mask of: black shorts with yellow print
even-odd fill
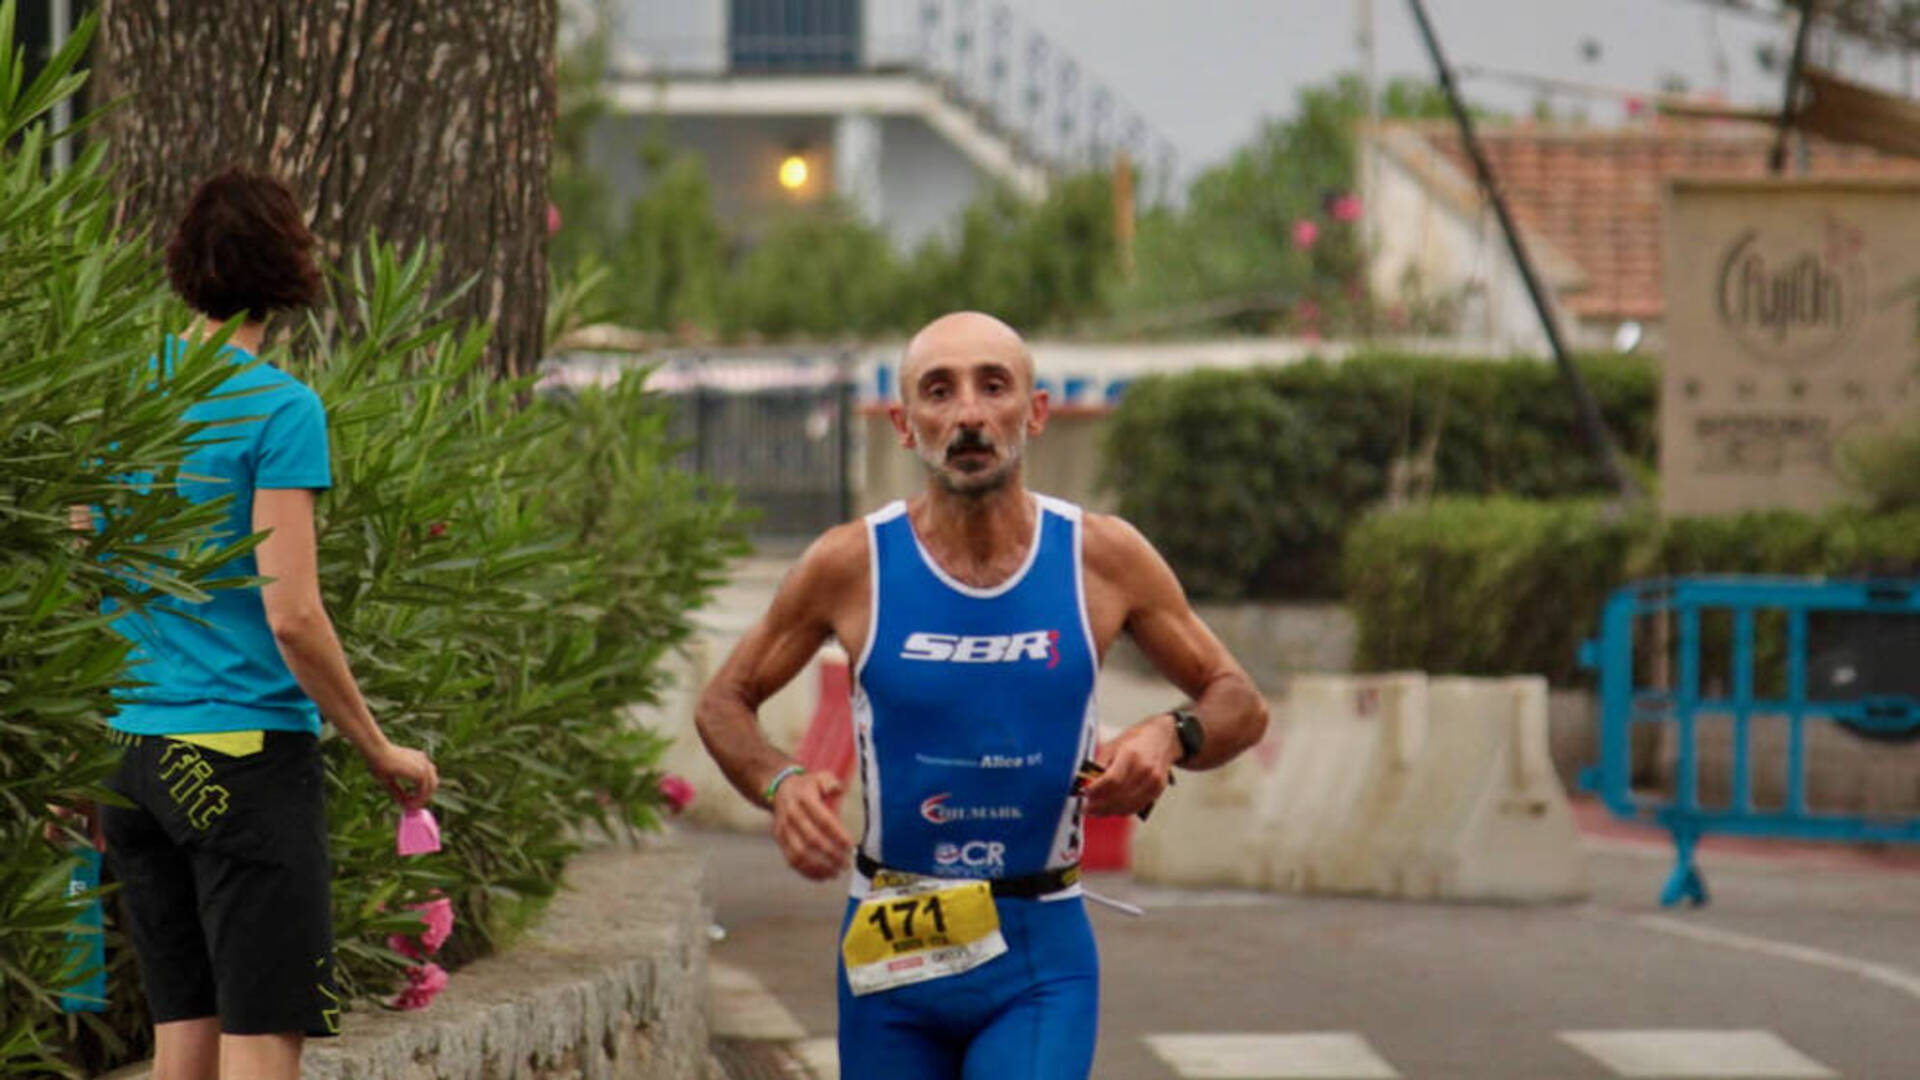
[[[321,758],[316,737],[305,732],[269,731],[173,737],[112,734],[125,750],[111,787],[134,805],[103,808],[108,860],[121,886],[123,921],[138,957],[150,1010],[156,1023],[218,1016],[223,1033],[239,1035],[291,1033],[337,1035],[340,1015],[333,975],[330,883]]]

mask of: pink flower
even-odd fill
[[[1333,200],[1329,208],[1329,213],[1336,222],[1350,223],[1359,219],[1362,211],[1362,206],[1358,196],[1349,193],[1340,195]]]
[[[420,948],[410,936],[395,933],[388,936],[387,943],[392,950],[410,959],[423,959],[423,954]]]
[[[447,973],[438,964],[428,963],[420,966],[409,967],[406,972],[407,983],[399,992],[392,1002],[392,1008],[409,1011],[424,1009],[429,1006],[438,993],[445,989],[449,980]]]
[[[561,229],[563,220],[560,209],[554,204],[550,202],[547,208],[546,223],[549,236],[555,234]]]
[[[666,774],[659,780],[658,789],[661,796],[671,811],[676,814],[680,813],[693,801],[695,793],[692,784],[680,775]]]
[[[454,912],[450,900],[443,896],[431,900],[409,905],[410,909],[420,912],[426,927],[420,936],[421,943],[429,953],[436,952],[450,936],[454,923]]]
[[[1310,249],[1317,242],[1319,231],[1318,225],[1313,221],[1306,219],[1301,219],[1292,226],[1292,238],[1295,248],[1303,250]]]

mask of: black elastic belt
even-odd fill
[[[1033,899],[1063,890],[1077,883],[1081,872],[1078,864],[1011,878],[989,879],[990,889],[993,896],[1002,898]],[[912,877],[940,880],[933,875],[917,874],[886,867],[863,852],[856,852],[855,866],[863,876],[871,879],[884,872],[896,873]]]

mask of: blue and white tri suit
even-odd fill
[[[1037,495],[1036,527],[1025,562],[1004,584],[978,589],[955,581],[927,554],[900,502],[867,516],[872,588],[867,640],[854,672],[853,710],[866,815],[861,853],[891,870],[936,877],[1007,880],[1077,865],[1083,842],[1081,800],[1070,795],[1075,773],[1095,746],[1094,685],[1099,662],[1086,611],[1081,555],[1082,515],[1078,506]],[[850,1080],[878,1078],[1029,1080],[1087,1077],[1092,1065],[1098,1006],[1098,962],[1078,881],[1036,899],[994,898],[1008,951],[963,973],[856,997],[848,985],[843,958],[839,983],[840,1074]],[[871,885],[855,870],[848,919]]]

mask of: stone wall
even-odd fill
[[[709,1055],[706,1007],[709,910],[703,894],[703,859],[669,841],[653,839],[638,849],[610,848],[584,853],[568,866],[567,886],[524,940],[505,952],[462,968],[428,1010],[401,1013],[363,1005],[347,1015],[342,1038],[309,1041],[302,1074],[309,1080],[722,1080]],[[145,1065],[114,1073],[114,1080],[147,1080]]]
[[[1265,694],[1282,694],[1290,676],[1305,674],[1344,674],[1352,671],[1357,625],[1343,605],[1332,603],[1198,603],[1195,611]],[[1106,662],[1139,673],[1151,672],[1151,666],[1124,635],[1110,652]]]

